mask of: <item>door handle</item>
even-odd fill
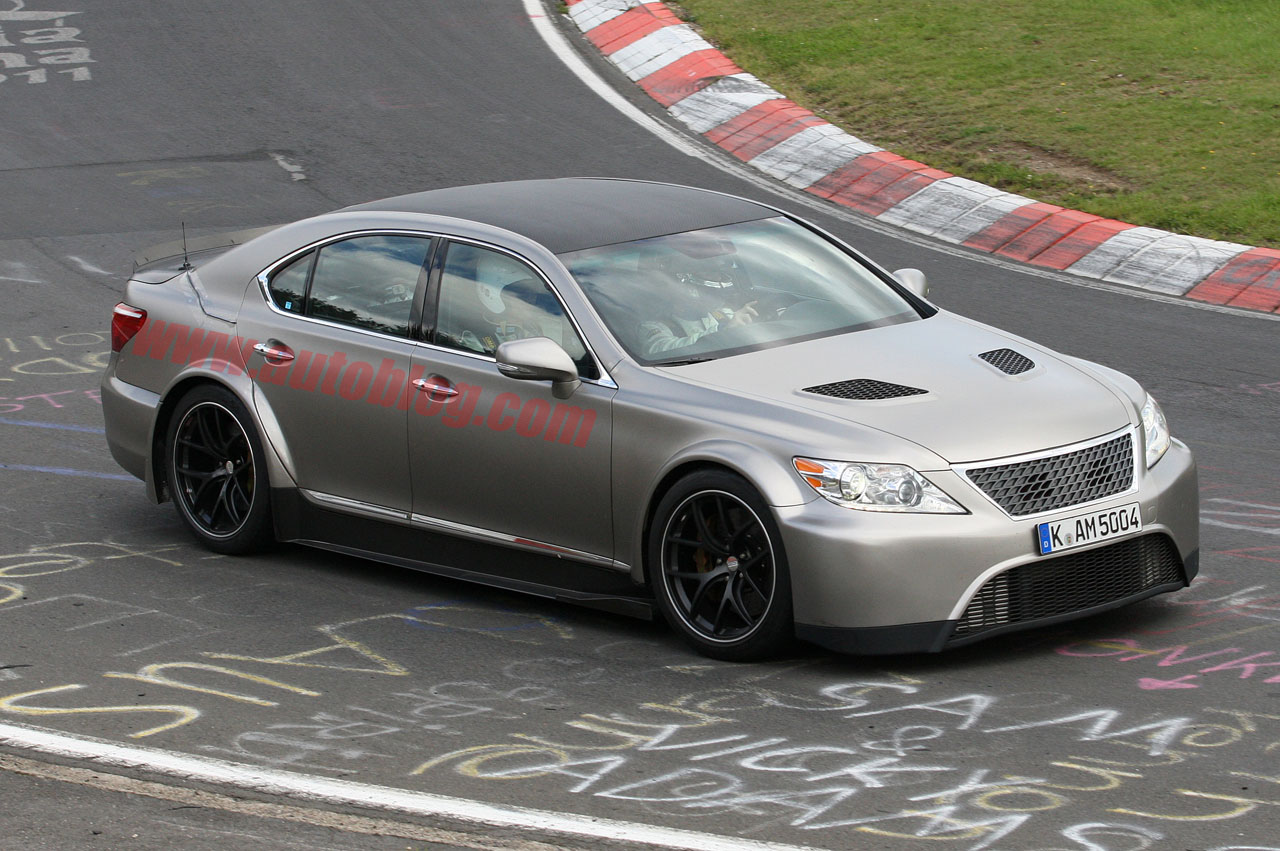
[[[295,359],[293,352],[286,345],[278,343],[258,343],[253,346],[253,350],[262,355],[269,362],[287,363]]]
[[[412,383],[416,389],[434,396],[441,396],[451,399],[459,395],[459,391],[441,377],[435,376],[433,377],[415,379]]]

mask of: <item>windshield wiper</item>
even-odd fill
[[[718,358],[711,356],[702,356],[700,357],[693,357],[681,359],[677,359],[655,362],[649,365],[659,367],[688,365],[711,361]]]

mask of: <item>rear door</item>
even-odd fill
[[[270,438],[301,487],[320,497],[351,501],[366,509],[384,509],[404,517],[412,506],[405,424],[410,400],[408,379],[415,346],[410,335],[426,284],[425,267],[434,242],[428,236],[400,233],[369,233],[332,241],[291,259],[265,274],[247,294],[238,321],[238,336],[257,345],[247,353],[255,401]],[[271,422],[278,424],[278,433],[271,434]]]

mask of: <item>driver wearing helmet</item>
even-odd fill
[[[698,261],[682,257],[680,263],[665,274],[654,276],[660,281],[659,293],[667,314],[640,323],[642,343],[646,354],[652,355],[689,346],[701,339],[722,329],[749,324],[758,318],[755,301],[745,301],[741,287],[735,285],[733,262],[727,259]]]

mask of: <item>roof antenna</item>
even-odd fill
[[[183,263],[179,268],[180,271],[192,271],[195,267],[190,263],[187,246],[187,241],[185,229],[185,221],[181,222],[183,247]]]

